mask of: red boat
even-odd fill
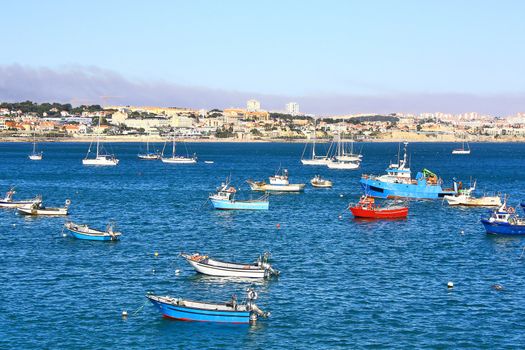
[[[381,208],[380,206],[376,204],[374,198],[366,196],[362,196],[359,202],[354,206],[348,208],[356,218],[386,219],[406,218],[408,214],[408,207],[401,205],[392,205]]]

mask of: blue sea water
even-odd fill
[[[411,202],[409,219],[397,221],[355,221],[345,208],[361,194],[358,183],[361,172],[381,174],[397,153],[397,143],[363,143],[364,165],[357,171],[340,171],[300,165],[301,144],[229,144],[199,143],[188,145],[203,160],[213,160],[215,164],[173,165],[136,159],[140,144],[108,144],[121,163],[112,169],[81,166],[88,144],[43,143],[44,160],[36,163],[26,159],[32,145],[21,143],[0,143],[0,189],[2,193],[15,184],[20,200],[41,193],[47,206],[62,205],[66,198],[73,200],[70,219],[102,227],[110,220],[116,221],[124,237],[117,243],[88,242],[62,236],[63,218],[25,218],[10,210],[0,210],[0,348],[73,348],[90,349],[113,348],[310,348],[485,348],[522,347],[525,342],[525,238],[486,236],[478,218],[486,209],[449,208],[440,201]],[[146,291],[198,300],[225,301],[234,293],[241,295],[252,283],[210,278],[198,275],[178,257],[179,252],[199,252],[232,261],[250,261],[266,250],[272,251],[274,266],[283,272],[280,278],[254,284],[259,292],[258,306],[272,314],[268,320],[259,320],[256,326],[205,324],[163,319],[149,303],[144,306]],[[507,193],[515,205],[525,196],[523,172],[525,153],[524,144],[472,144],[471,156],[451,156],[452,143],[416,144],[409,144],[413,172],[427,167],[450,183],[453,176],[467,183],[471,177],[477,179],[479,190]],[[307,188],[303,194],[272,195],[268,212],[214,212],[206,202],[207,195],[229,174],[241,189],[239,196],[251,196],[245,179],[264,179],[281,166],[289,169],[292,182],[306,182],[317,173],[334,181],[333,190]],[[123,309],[130,313],[126,321],[120,317]],[[447,281],[454,281],[454,289],[447,289]],[[490,287],[501,283],[502,292]]]

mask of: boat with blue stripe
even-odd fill
[[[255,322],[259,316],[264,318],[269,317],[269,313],[262,311],[256,306],[254,302],[257,298],[257,293],[251,287],[247,292],[246,300],[242,303],[237,303],[237,297],[234,295],[230,301],[225,303],[219,303],[201,302],[188,300],[166,296],[158,296],[151,294],[145,295],[150,301],[161,313],[165,317],[178,320],[187,321],[205,322],[232,323],[242,324]]]
[[[71,235],[72,236],[77,239],[85,240],[100,241],[116,241],[120,239],[121,233],[114,231],[114,227],[112,224],[108,224],[106,230],[104,231],[94,229],[84,224],[77,224],[70,221],[64,224],[64,228],[68,230]]]
[[[216,193],[210,194],[209,199],[213,205],[214,209],[223,210],[269,210],[269,196],[266,194],[258,199],[252,200],[239,200],[235,199],[237,191],[234,186],[230,186],[230,180],[231,179],[227,178],[226,182],[221,184]]]
[[[386,170],[386,174],[381,176],[368,175],[363,174],[360,183],[366,195],[377,198],[388,199],[402,198],[415,199],[437,199],[449,195],[455,195],[458,191],[456,182],[452,188],[444,188],[442,179],[429,170],[425,169],[421,172],[418,172],[415,179],[412,179],[407,157],[407,148],[408,142],[404,142],[404,155],[396,164],[390,164]]]
[[[512,207],[507,207],[507,202],[505,198],[504,203],[497,209],[491,212],[489,216],[480,218],[487,234],[504,235],[525,235],[525,219],[521,218],[515,213],[515,209]],[[521,204],[522,208],[525,206],[523,202]]]

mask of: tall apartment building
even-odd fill
[[[299,110],[299,104],[295,102],[290,102],[285,105],[285,109],[288,114],[293,115],[297,115],[300,113]]]

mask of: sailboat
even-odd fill
[[[309,144],[305,144],[305,148],[304,148],[301,160],[302,165],[326,165],[329,160],[327,156],[320,156],[316,155],[315,151],[316,143],[316,134],[315,123],[314,126],[314,131],[312,139],[312,151],[311,158],[307,159],[303,157]]]
[[[462,142],[462,147],[458,149],[454,149],[452,152],[452,154],[461,155],[467,155],[471,153],[470,148],[467,141],[466,145],[467,143],[467,148],[465,148],[465,142]]]
[[[36,136],[34,133],[33,146],[33,150],[31,154],[27,157],[31,160],[36,161],[42,160],[43,156],[43,151],[37,152],[36,147]]]
[[[361,159],[359,155],[355,155],[351,152],[352,153],[345,153],[345,149],[344,142],[342,142],[341,135],[339,135],[337,144],[336,149],[336,153],[334,157],[330,161],[326,163],[327,167],[331,169],[350,170],[358,169],[360,165]]]
[[[346,146],[344,142],[341,142],[340,150],[341,149],[340,155],[336,155],[336,160],[340,161],[355,162],[359,162],[361,161],[363,156],[360,154],[356,154],[355,155],[353,145],[354,147],[354,143],[353,139],[350,143],[351,144],[350,148],[350,152],[347,152]]]
[[[100,123],[101,119],[99,116],[98,125],[98,129],[96,141],[96,154],[95,158],[88,158],[91,151],[91,143],[85,158],[81,161],[83,165],[106,166],[116,166],[119,162],[118,158],[117,160],[114,155],[104,154],[101,146],[100,145]]]
[[[164,148],[160,158],[163,163],[180,164],[193,164],[197,162],[197,158],[195,154],[191,157],[187,156],[177,156],[176,153],[176,146],[175,137],[173,138],[172,149],[172,156],[170,157],[164,157]],[[165,149],[166,145],[165,143],[164,147]]]
[[[149,134],[146,143],[146,153],[144,153],[138,154],[138,158],[142,160],[155,160],[160,159],[161,155],[158,152],[158,151],[154,153],[150,152],[149,147]]]

